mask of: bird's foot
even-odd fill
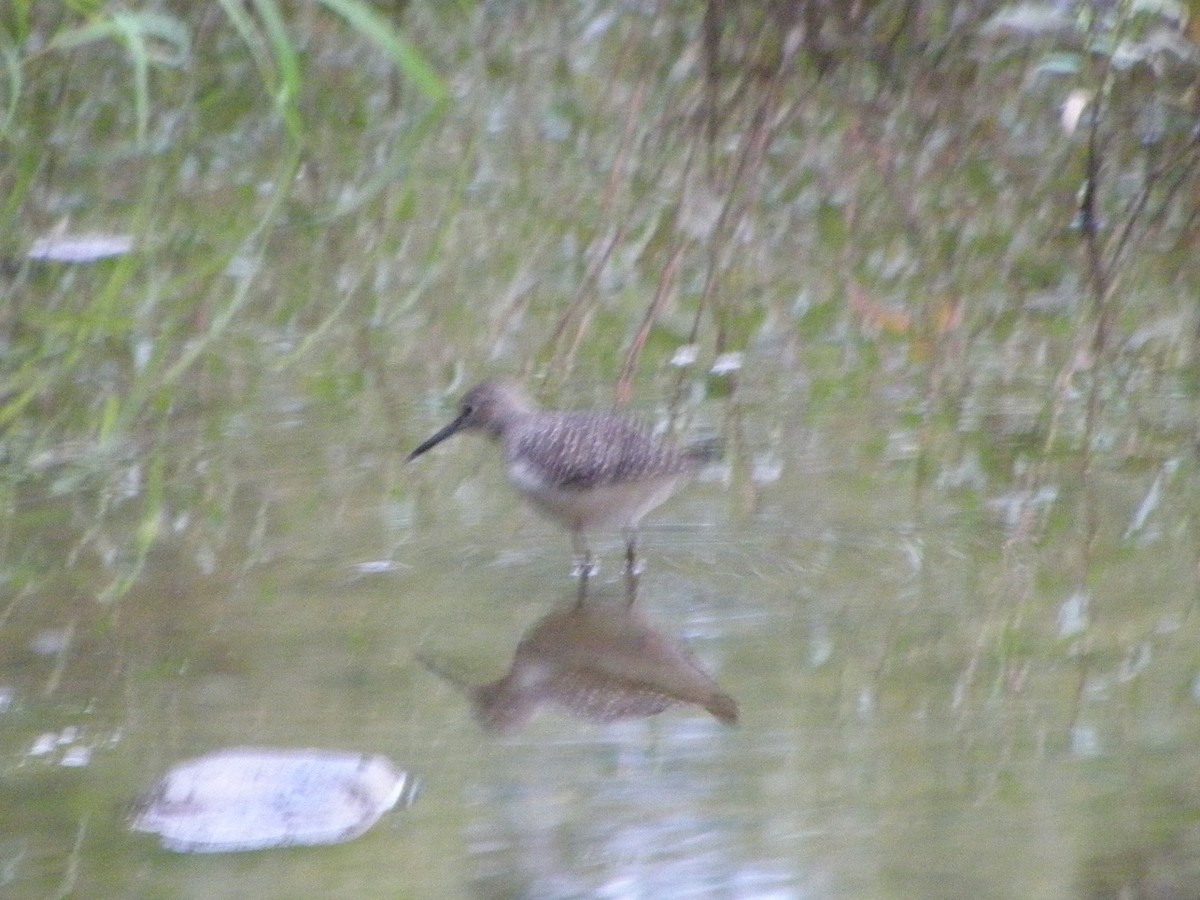
[[[584,580],[594,577],[599,573],[600,569],[599,562],[592,559],[589,555],[575,558],[571,572],[572,577]]]

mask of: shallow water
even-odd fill
[[[316,3],[285,12],[285,32],[304,48],[293,93],[277,34],[239,32],[221,4],[170,13],[194,43],[179,67],[152,56],[147,134],[140,138],[127,52],[106,37],[61,48],[50,36],[75,20],[34,19],[0,166],[13,221],[0,264],[0,498],[0,895],[16,897],[275,897],[1200,898],[1200,661],[1198,633],[1197,338],[1191,128],[1171,92],[1176,68],[1116,75],[1107,97],[1101,202],[1107,244],[1126,234],[1110,298],[1097,300],[1075,218],[1086,142],[1060,124],[1059,103],[1089,75],[1040,37],[1011,46],[971,16],[870,17],[887,4],[849,4],[821,34],[865,42],[782,60],[791,42],[750,4],[726,22],[717,84],[706,65],[701,7],[586,4],[403,5],[397,25],[445,77],[452,101],[439,107],[371,41]],[[644,570],[633,615],[625,618],[620,536],[596,536],[602,564],[580,613],[568,536],[521,505],[488,443],[463,435],[406,466],[405,455],[443,424],[472,380],[513,376],[555,406],[601,409],[628,393],[633,414],[684,439],[719,435],[726,453],[643,524]],[[384,754],[421,783],[416,799],[347,845],[196,857],[171,853],[127,827],[134,802],[178,761],[245,744]],[[89,263],[20,255],[59,231],[106,236],[118,255]]]
[[[753,436],[751,455],[770,456],[755,503],[739,502],[734,459],[713,468],[649,519],[641,540],[646,563],[636,610],[659,640],[683,643],[740,709],[736,726],[683,702],[655,716],[606,723],[552,702],[500,732],[476,720],[465,688],[502,677],[529,628],[577,599],[566,536],[519,505],[487,443],[462,437],[413,466],[368,423],[352,440],[310,411],[188,446],[204,462],[191,490],[234,498],[224,519],[178,527],[116,607],[99,607],[77,582],[13,601],[6,609],[4,818],[12,824],[2,847],[13,896],[37,896],[69,881],[82,896],[313,895],[314,885],[339,895],[868,897],[873,896],[1107,896],[1104,885],[1147,879],[1191,884],[1191,788],[1196,732],[1195,539],[1188,533],[1196,481],[1188,463],[1163,473],[1063,460],[1037,489],[1005,482],[915,490],[912,453],[891,454],[875,437],[890,415],[865,403],[813,421],[793,402],[748,410],[747,434],[779,433],[774,447]],[[197,859],[175,856],[125,829],[127,805],[174,762],[219,747],[252,743],[383,752],[421,780],[418,800],[348,846]],[[62,536],[84,499],[29,495],[12,528]],[[604,562],[586,602],[621,606],[620,536],[599,541]],[[1052,520],[1035,543],[1021,536],[1022,521],[1041,514]],[[419,436],[438,417],[415,410],[403,431]],[[169,523],[199,512],[182,507],[163,513]],[[1141,510],[1160,477],[1162,501]],[[422,659],[454,673],[440,678]]]

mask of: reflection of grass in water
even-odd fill
[[[51,490],[85,490],[96,497],[94,524],[70,553],[75,560],[87,545],[113,563],[114,579],[100,591],[102,600],[121,596],[135,582],[164,527],[165,473],[174,455],[165,424],[195,405],[195,377],[223,359],[252,319],[271,308],[263,300],[273,236],[299,219],[290,207],[313,130],[302,113],[305,96],[320,80],[303,59],[303,21],[287,21],[274,0],[221,1],[222,18],[205,14],[187,22],[168,13],[106,7],[54,15],[17,4],[0,37],[8,81],[0,133],[16,149],[3,171],[9,217],[45,206],[44,191],[77,192],[105,218],[123,219],[118,232],[135,235],[134,253],[84,268],[47,264],[6,267],[13,283],[4,323],[11,348],[3,364],[0,418],[11,460],[8,479],[42,481]],[[324,0],[323,4],[435,105],[446,97],[442,80],[387,20],[359,0]],[[239,144],[270,148],[260,163],[234,166],[215,192],[180,183],[177,167],[195,166],[208,148],[210,165],[223,166],[221,144],[246,157]],[[412,145],[403,139],[364,186],[341,202],[326,219],[349,215],[401,176]],[[213,68],[242,66],[248,60],[266,98],[253,99],[254,85],[223,81]],[[50,178],[41,145],[20,137],[32,130],[71,139],[51,141]],[[238,37],[221,59],[209,56],[214,32]],[[309,347],[345,309],[344,299],[309,336]],[[437,105],[423,120],[414,119],[413,136],[424,136],[437,114]],[[133,524],[114,507],[133,501],[142,507]],[[109,172],[125,180],[127,189],[108,189]],[[118,534],[102,524],[115,516],[126,523]],[[119,72],[118,76],[87,83],[98,72]],[[178,125],[187,115],[196,119],[194,131]],[[98,106],[111,111],[107,122],[93,112]],[[220,124],[221,131],[204,131],[205,120]],[[57,106],[38,102],[57,91]],[[111,67],[114,52],[128,68]],[[241,115],[226,119],[226,102]]]
[[[1170,71],[1147,85],[1107,70],[1102,138],[1113,173],[1100,180],[1098,219],[1110,222],[1123,254],[1110,282],[1123,287],[1102,304],[1089,304],[1079,238],[1068,229],[1083,168],[1081,145],[1050,114],[1067,89],[1061,48],[1048,75],[1045,36],[978,39],[984,23],[945,24],[939,17],[837,12],[791,37],[783,6],[752,9],[717,3],[651,27],[645,18],[586,19],[586,10],[555,10],[552,28],[515,13],[471,19],[428,9],[405,9],[402,29],[438,60],[455,60],[456,98],[392,23],[362,3],[330,0],[301,14],[267,0],[225,0],[190,19],[102,6],[86,17],[19,7],[0,46],[10,85],[0,130],[13,150],[3,170],[6,216],[27,243],[65,212],[117,220],[138,239],[135,254],[83,270],[50,267],[18,271],[2,325],[7,338],[0,417],[11,459],[63,457],[100,480],[124,477],[109,444],[169,455],[159,428],[186,415],[225,416],[269,375],[296,376],[297,390],[325,403],[376,391],[389,403],[464,368],[537,369],[553,380],[618,381],[623,397],[646,371],[660,375],[655,394],[696,385],[739,404],[744,384],[773,390],[774,359],[790,355],[805,375],[813,417],[898,381],[910,384],[906,412],[916,416],[918,489],[932,484],[976,442],[983,466],[1011,467],[1014,455],[992,452],[992,436],[1013,433],[1007,419],[962,429],[963,410],[1015,392],[1037,404],[1032,419],[1022,411],[1022,452],[1076,453],[1085,425],[1071,393],[1079,347],[1103,316],[1112,338],[1087,375],[1107,384],[1115,360],[1151,368],[1151,385],[1192,358],[1194,270],[1187,244],[1195,152],[1178,131]],[[1142,147],[1135,115],[1165,109],[1159,143]],[[718,355],[740,353],[744,369],[705,375]],[[695,362],[668,367],[683,343],[695,346]],[[147,523],[127,540],[149,546],[159,532]],[[1143,335],[1126,355],[1118,331]],[[1093,77],[1077,57],[1073,85]],[[144,523],[158,516],[147,490]]]
[[[222,246],[206,248],[203,256],[187,256],[181,276],[147,287],[136,302],[130,296],[150,274],[139,256],[129,256],[84,276],[65,270],[58,308],[18,306],[10,324],[31,325],[47,339],[40,345],[27,341],[10,358],[0,415],[0,426],[11,427],[34,403],[62,408],[63,390],[104,358],[106,362],[132,348],[134,371],[98,404],[88,401],[83,423],[49,416],[50,434],[85,431],[102,443],[136,423],[156,397],[160,406],[170,403],[164,396],[206,356],[256,297],[270,237],[289,221],[284,205],[293,192],[309,133],[299,113],[305,82],[297,38],[272,0],[258,0],[249,11],[244,3],[222,0],[221,7],[253,63],[272,105],[269,111],[249,109],[250,116],[234,124],[234,141],[250,137],[259,117],[285,123],[289,139],[279,143],[273,170],[250,176],[267,188],[263,209],[227,219],[228,229],[211,234]],[[38,95],[58,71],[46,63],[65,59],[84,70],[97,63],[116,45],[129,65],[129,85],[135,114],[134,137],[127,151],[137,154],[167,150],[149,135],[152,95],[151,72],[165,82],[170,70],[188,70],[197,36],[190,28],[212,28],[212,22],[187,23],[166,13],[100,8],[76,20],[34,21],[30,9],[21,7],[13,13],[13,42],[5,45],[11,78],[10,100],[15,108],[23,93]],[[444,99],[445,87],[424,60],[384,18],[357,0],[325,0],[324,6],[336,13],[430,99]],[[178,199],[160,171],[150,166],[131,221],[143,252],[155,251],[161,206],[173,206]],[[407,153],[397,153],[350,203],[344,203],[334,213],[347,215],[397,175]],[[18,188],[9,197],[10,213],[18,208],[38,177],[34,155],[24,155],[10,166]],[[205,106],[220,101],[194,84],[188,90],[170,82],[158,92],[166,104]],[[18,120],[11,109],[6,134],[13,136],[38,123]],[[33,34],[47,37],[45,49],[34,51]],[[185,310],[175,298],[195,298],[196,308]],[[177,229],[182,236],[205,224],[192,222]],[[90,102],[121,104],[120,98],[101,97]],[[35,280],[23,285],[33,295],[41,285]],[[226,275],[234,274],[234,289],[227,289]],[[165,105],[161,115],[180,112]],[[237,86],[220,93],[239,94]]]

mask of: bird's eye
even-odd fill
[[[465,417],[471,415],[474,411],[474,406],[469,403],[462,405],[462,413]]]

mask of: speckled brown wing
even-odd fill
[[[585,490],[605,485],[685,472],[696,467],[699,461],[650,434],[647,430],[613,415],[592,413],[557,413],[538,417],[535,428],[525,427],[511,437],[506,448],[508,458],[526,458],[546,475],[548,481],[558,488]]]

